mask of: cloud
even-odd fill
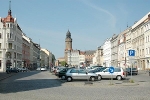
[[[104,13],[108,15],[109,15],[111,21],[112,22],[108,24],[111,24],[112,27],[115,27],[116,25],[116,19],[114,15],[110,12],[107,10],[97,6],[86,0],[82,0],[83,3],[92,8],[99,11]]]

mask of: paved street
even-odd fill
[[[110,80],[103,80],[95,82],[92,83],[94,84],[85,84],[85,81],[76,81],[70,82],[62,81],[59,79],[54,75],[53,75],[47,71],[43,72],[37,71],[32,71],[30,72],[18,73],[6,79],[0,81],[0,94],[1,100],[86,100],[136,100],[150,100],[150,95],[149,97],[150,91],[150,76],[148,76],[148,73],[140,73],[140,75],[134,76],[131,77],[135,80],[136,85],[133,85],[129,84],[122,81],[113,80],[114,85],[110,85]],[[127,77],[130,78],[130,76]],[[116,83],[121,83],[119,84]]]

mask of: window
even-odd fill
[[[77,73],[77,70],[75,69],[73,69],[69,72],[72,73]]]
[[[9,38],[9,33],[7,33],[7,38]]]
[[[146,54],[148,54],[148,49],[146,47]]]
[[[10,24],[10,28],[13,28],[12,24]]]
[[[14,51],[14,58],[16,58],[16,53]]]
[[[104,69],[104,72],[109,72],[109,68],[108,67],[105,71]]]
[[[79,73],[86,73],[86,71],[84,70],[79,70]]]
[[[12,33],[10,33],[10,38],[12,38]]]
[[[121,69],[120,68],[116,68],[115,67],[114,72],[121,72]]]
[[[0,57],[2,57],[2,51],[0,51]]]
[[[0,32],[0,38],[2,38],[2,34]]]
[[[9,43],[8,46],[9,49],[12,49],[12,43]]]

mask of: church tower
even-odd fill
[[[71,52],[72,50],[72,40],[70,31],[68,30],[67,34],[66,32],[65,46],[65,61],[68,62],[68,52]]]

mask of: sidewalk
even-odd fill
[[[8,74],[5,72],[0,72],[0,81],[12,76],[13,75],[15,75],[15,73],[12,73]]]

